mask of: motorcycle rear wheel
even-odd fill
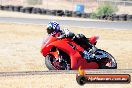
[[[100,51],[108,55],[107,56],[106,58],[101,58],[99,61],[99,69],[117,69],[117,64],[115,58],[109,53],[103,50],[99,49],[95,52],[100,52]],[[105,65],[103,65],[101,64],[108,61],[106,60],[112,60],[110,62],[114,65],[110,67],[109,67]]]

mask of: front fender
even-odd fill
[[[44,44],[41,48],[41,51],[40,51],[43,56],[46,56],[50,51],[50,49],[54,46],[45,46]]]

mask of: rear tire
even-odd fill
[[[108,58],[110,61],[111,59],[111,61],[113,65],[112,67],[109,67],[101,64],[105,58],[103,58],[100,60],[99,61],[99,69],[117,69],[117,64],[115,58],[109,53],[103,50],[100,49],[95,52],[101,51],[105,53],[105,55],[106,53],[108,57],[106,59]]]

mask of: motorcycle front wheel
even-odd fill
[[[64,62],[60,62],[56,59],[58,58],[56,58],[52,55],[48,54],[45,58],[45,63],[46,67],[50,70],[70,70],[67,65],[67,63],[63,61]]]

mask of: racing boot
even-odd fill
[[[92,53],[88,52],[85,50],[84,49],[83,56],[86,60],[88,62],[92,61],[91,60],[92,58],[93,60],[94,56]]]

